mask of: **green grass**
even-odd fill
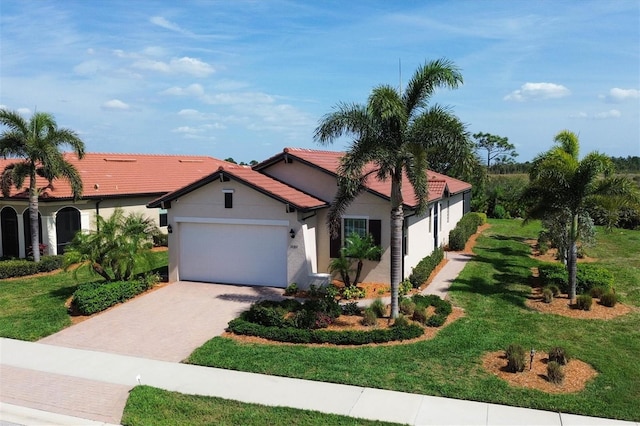
[[[212,397],[186,395],[162,390],[146,386],[138,386],[131,391],[125,408],[122,420],[122,424],[126,426],[145,425],[166,426],[183,425],[278,425],[316,425],[320,426],[329,425],[381,425],[392,425],[392,423],[365,420],[311,411],[282,407],[269,407],[261,405],[244,403]]]
[[[71,296],[80,283],[102,280],[98,276],[90,275],[89,270],[85,269],[78,272],[76,280],[71,272],[62,271],[49,275],[3,280],[0,284],[0,336],[10,338],[29,341],[35,341],[61,330],[71,324],[71,319],[64,305],[66,300]],[[168,260],[167,251],[153,253],[153,268],[159,268],[166,265]]]
[[[214,338],[193,353],[188,361],[195,364],[284,376],[511,405],[601,417],[640,421],[640,369],[637,365],[640,352],[640,314],[637,309],[632,313],[614,320],[580,320],[540,313],[526,308],[525,301],[529,291],[531,268],[538,263],[529,256],[530,250],[523,240],[537,237],[540,224],[534,223],[524,227],[517,220],[491,220],[492,227],[478,240],[473,261],[469,263],[451,287],[450,294],[454,304],[465,308],[466,316],[442,330],[433,340],[398,346],[348,348],[247,344],[220,337]],[[591,364],[599,373],[582,392],[560,395],[551,395],[539,391],[510,387],[507,383],[484,371],[481,365],[481,356],[487,352],[505,349],[511,342],[545,351],[554,346],[564,346],[576,358]],[[618,231],[612,234],[598,233],[599,248],[590,249],[589,254],[598,257],[604,266],[615,268],[616,284],[624,303],[640,307],[638,272],[640,260],[640,231]]]

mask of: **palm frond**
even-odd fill
[[[420,109],[424,107],[436,88],[441,87],[452,88],[456,88],[463,83],[463,78],[460,70],[456,67],[452,61],[443,58],[428,62],[418,68],[409,81],[403,95],[404,104],[408,115],[411,116]]]

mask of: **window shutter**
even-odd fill
[[[370,220],[368,221],[369,227],[369,233],[372,235],[374,242],[375,245],[381,246],[381,220]]]
[[[340,256],[340,250],[342,246],[342,240],[341,236],[342,232],[341,225],[338,225],[337,234],[338,235],[334,238],[330,233],[330,258],[339,258]]]

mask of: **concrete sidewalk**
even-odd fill
[[[70,377],[91,382],[101,382],[112,386],[135,387],[138,377],[142,384],[187,394],[197,394],[271,406],[285,405],[290,407],[368,419],[415,425],[617,425],[640,426],[638,423],[595,418],[469,401],[458,400],[361,387],[271,376],[147,359],[5,339],[0,339],[0,352],[2,356],[2,369],[8,367]]]

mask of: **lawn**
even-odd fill
[[[65,307],[65,302],[73,293],[80,283],[103,280],[98,276],[91,275],[87,269],[79,270],[76,279],[72,272],[61,271],[47,275],[3,280],[0,284],[0,336],[10,338],[29,341],[35,341],[61,330],[71,324],[71,319]],[[167,251],[153,253],[153,268],[159,268],[167,265],[168,260]]]
[[[188,361],[195,364],[284,376],[519,406],[593,416],[640,421],[640,370],[637,365],[640,348],[640,276],[640,231],[619,231],[609,234],[599,229],[597,246],[588,250],[588,255],[599,258],[599,263],[611,269],[616,278],[616,288],[623,302],[635,306],[635,312],[614,320],[579,320],[535,312],[524,305],[529,289],[531,269],[538,262],[529,256],[530,249],[523,240],[537,237],[539,224],[534,223],[523,227],[517,220],[491,220],[492,227],[477,241],[474,260],[470,262],[451,287],[450,296],[454,304],[465,308],[466,316],[443,330],[433,340],[397,346],[348,348],[247,344],[220,337],[212,339],[192,354]],[[582,391],[570,394],[551,395],[538,391],[515,388],[483,370],[480,357],[487,352],[505,349],[511,342],[545,351],[556,345],[564,346],[574,357],[592,365],[600,374]]]
[[[326,425],[375,426],[392,425],[392,423],[364,420],[343,416],[283,407],[269,407],[261,405],[243,403],[219,398],[187,395],[161,390],[146,386],[138,386],[131,391],[122,419],[122,424],[126,426],[145,425],[168,426],[189,424],[193,426],[202,425],[300,425],[311,426],[316,425],[321,426]]]

